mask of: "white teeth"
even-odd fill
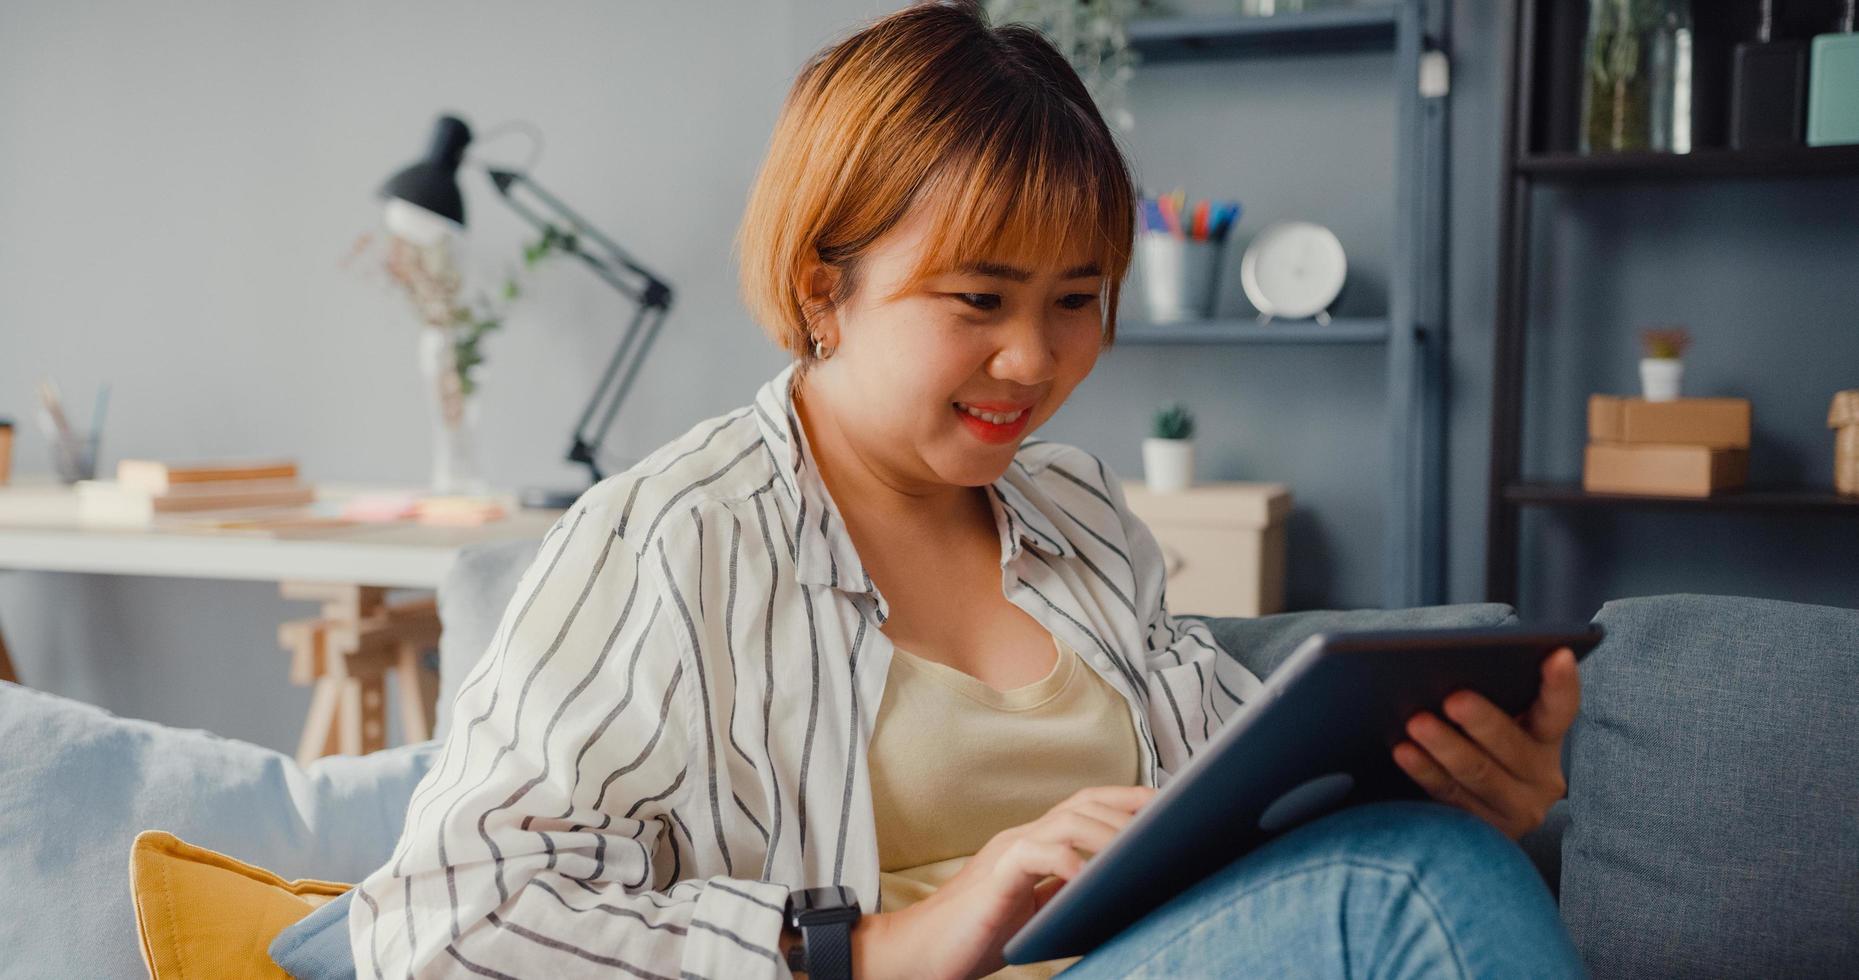
[[[971,415],[997,425],[1007,424],[1017,420],[1026,410],[1021,410],[1010,413],[994,413],[984,412],[961,403],[957,402],[956,405]]]

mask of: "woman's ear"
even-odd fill
[[[803,314],[812,338],[829,347],[837,347],[839,327],[837,322],[836,309],[832,299],[834,291],[839,283],[840,271],[817,260],[806,261],[800,275],[800,290]]]

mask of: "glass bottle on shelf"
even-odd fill
[[[1580,148],[1583,153],[1646,151],[1688,153],[1693,148],[1694,90],[1694,34],[1690,0],[1593,0],[1584,51]]]

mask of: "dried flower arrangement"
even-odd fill
[[[480,290],[469,302],[460,301],[464,282],[448,237],[426,246],[392,234],[378,235],[370,231],[359,236],[342,264],[351,265],[363,256],[379,250],[380,270],[407,296],[421,322],[429,327],[451,331],[453,364],[448,374],[456,388],[446,393],[445,408],[448,419],[455,420],[462,399],[476,392],[473,370],[486,360],[480,344],[486,334],[502,326],[508,304],[520,296],[521,288],[515,272],[507,273],[496,300]],[[574,250],[574,236],[547,225],[539,239],[524,245],[523,264],[527,270],[554,253]]]
[[[1647,328],[1641,331],[1641,339],[1644,356],[1651,358],[1666,359],[1677,359],[1682,357],[1690,342],[1690,337],[1686,327],[1673,325]]]

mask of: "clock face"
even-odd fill
[[[1310,222],[1294,221],[1270,225],[1255,237],[1242,259],[1241,282],[1248,299],[1265,315],[1295,319],[1308,318],[1327,309],[1340,293],[1346,274],[1346,259],[1338,238],[1325,227]]]

